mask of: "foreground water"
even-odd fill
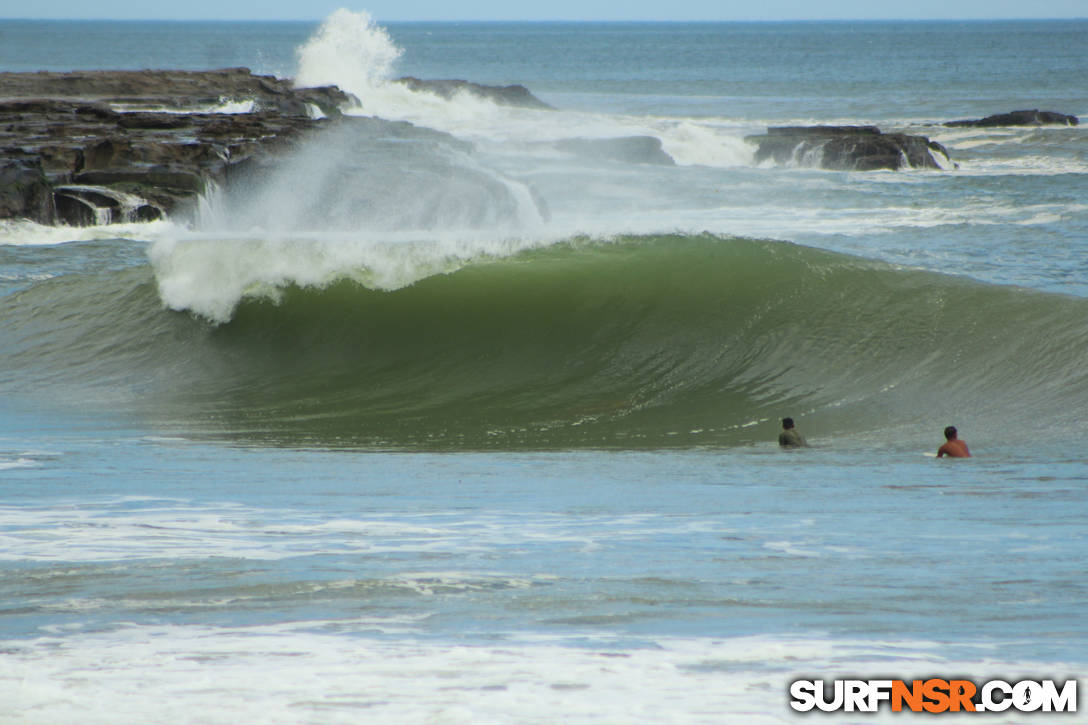
[[[287,722],[410,721],[721,721],[786,722],[785,682],[810,674],[920,677],[952,672],[1005,677],[1078,677],[1088,637],[1083,620],[1084,459],[982,449],[974,462],[936,462],[912,451],[836,450],[828,445],[786,454],[760,447],[682,451],[434,454],[228,447],[156,436],[99,422],[64,425],[27,416],[21,431],[6,430],[0,545],[6,556],[2,593],[7,716],[17,721],[192,721],[192,707],[204,709],[198,720]]]
[[[5,223],[0,241],[0,722],[789,722],[793,678],[965,676],[977,681],[1080,677],[1086,661],[1085,589],[1088,367],[1088,139],[1083,128],[948,130],[938,122],[1031,106],[1088,115],[1086,23],[680,25],[395,25],[387,33],[363,15],[337,13],[325,25],[3,23],[3,69],[246,66],[340,85],[361,98],[356,110],[450,133],[421,140],[324,136],[246,194],[211,193],[193,225],[163,223],[60,230]],[[929,135],[947,145],[958,167],[932,172],[857,174],[755,164],[744,134],[801,122],[868,123]],[[413,94],[385,82],[397,73],[527,85],[559,110],[529,111]],[[569,152],[560,141],[653,136],[675,165]],[[945,424],[957,423],[976,457],[958,462],[932,459]],[[780,416],[794,415],[813,447],[781,452],[774,443]]]

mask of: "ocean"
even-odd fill
[[[273,172],[241,189],[210,189],[194,219],[74,228],[0,221],[0,723],[786,723],[806,720],[789,706],[795,679],[1073,680],[1088,665],[1088,418],[1088,126],[965,128],[941,124],[1033,107],[1088,118],[1088,20],[983,22],[624,23],[379,23],[363,12],[338,11],[321,23],[243,23],[0,21],[0,71],[244,67],[311,85],[335,83],[359,100],[349,110],[441,132],[416,139],[327,135],[293,149]],[[866,125],[927,136],[950,150],[941,170],[830,171],[811,158],[757,163],[748,137],[774,125]],[[466,94],[443,99],[389,81],[400,76],[524,85],[552,110],[504,107]],[[877,713],[824,713],[819,722],[929,721],[885,706]],[[950,423],[971,446],[972,459],[934,459]],[[1085,721],[1085,704],[1075,716],[1007,710],[986,722]],[[668,157],[655,164],[606,140],[653,138]],[[810,447],[780,451],[776,438],[782,417],[793,416]],[[222,113],[244,111],[243,99],[224,99]]]

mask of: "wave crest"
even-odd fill
[[[392,245],[384,251],[387,267],[347,256],[333,259],[326,246],[301,242],[291,249],[255,246],[237,259],[235,273],[277,257],[283,273],[277,285],[250,288],[217,325],[188,314],[161,310],[149,270],[51,279],[0,300],[0,333],[14,344],[2,357],[0,386],[24,394],[40,386],[65,400],[108,400],[115,411],[128,390],[142,413],[190,431],[213,424],[217,435],[307,444],[441,448],[720,445],[773,440],[779,416],[797,416],[809,438],[853,439],[861,445],[918,439],[925,445],[949,419],[993,442],[1076,430],[1075,416],[1088,402],[1088,300],[984,284],[790,244],[703,234],[570,239],[548,245],[445,257],[424,246]],[[229,272],[206,263],[192,280],[211,289]]]
[[[488,446],[663,445],[752,440],[785,412],[815,417],[828,430],[883,431],[964,414],[1025,422],[1069,409],[1069,400],[1088,396],[1087,337],[1082,325],[1086,301],[985,285],[783,243],[700,235],[627,237],[610,240],[580,240],[397,270],[411,275],[382,286],[370,267],[322,284],[282,286],[272,302],[267,295],[247,297],[213,338],[247,360],[231,387],[238,393],[230,408],[279,432],[306,428],[321,437],[399,444]]]

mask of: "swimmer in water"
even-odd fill
[[[946,442],[938,448],[937,457],[940,458],[946,456],[957,458],[966,458],[971,457],[967,444],[958,438],[958,433],[955,426],[947,426],[944,431]]]
[[[783,429],[778,438],[779,445],[784,448],[790,448],[807,447],[807,443],[802,435],[796,430],[794,422],[791,417],[782,418],[782,423]]]

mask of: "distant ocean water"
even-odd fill
[[[402,120],[450,134],[425,143],[377,137],[362,145],[334,134],[297,149],[261,184],[208,194],[197,221],[59,228],[0,222],[0,723],[176,722],[793,722],[787,683],[799,677],[1081,678],[1088,660],[1083,561],[1088,549],[1088,127],[948,128],[940,123],[1030,107],[1088,117],[1088,21],[791,23],[382,23],[342,10],[321,24],[0,21],[0,71],[244,66],[307,84],[336,83],[360,100],[350,113]],[[940,171],[842,172],[817,169],[813,159],[757,164],[747,136],[774,125],[866,124],[925,135],[947,146],[953,163]],[[504,108],[466,96],[444,100],[387,83],[399,75],[525,85],[555,111]],[[589,152],[600,139],[654,137],[674,164]],[[976,456],[963,462],[931,459],[946,424],[956,424]],[[812,448],[778,451],[779,419],[793,415]],[[922,720],[884,711],[876,720]]]

